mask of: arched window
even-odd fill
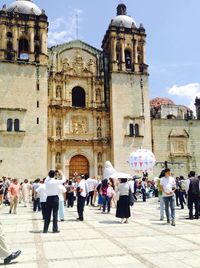
[[[140,133],[139,132],[139,125],[137,124],[135,124],[135,136],[138,137],[139,137]]]
[[[38,54],[40,53],[40,46],[39,45],[35,45],[35,53]]]
[[[169,119],[176,119],[176,116],[175,116],[171,114],[169,114],[169,116],[168,114],[166,118]]]
[[[83,88],[79,87],[75,87],[72,91],[72,106],[75,107],[85,107],[86,105],[86,101],[85,90]]]
[[[8,41],[7,44],[7,51],[9,52],[13,50],[13,45],[11,41]]]
[[[61,98],[61,86],[57,86],[56,89],[56,98]]]
[[[19,119],[15,119],[14,122],[14,130],[15,132],[19,132],[20,130],[20,123]]]
[[[7,122],[7,130],[8,132],[12,132],[13,128],[13,120],[12,119],[8,119]]]
[[[7,32],[7,38],[12,38],[13,36],[12,32]]]
[[[56,155],[55,163],[56,162],[57,163],[61,163],[61,154],[58,152]]]
[[[131,70],[132,68],[132,62],[131,51],[127,49],[125,51],[125,59],[126,69]]]
[[[19,41],[19,58],[23,60],[25,60],[29,59],[29,44],[27,39],[23,38],[22,37]]]
[[[101,176],[103,175],[103,168],[100,164],[98,167],[98,175]]]
[[[98,153],[97,158],[98,163],[101,163],[102,161],[102,153]]]
[[[134,135],[134,126],[135,125],[131,124],[129,126],[129,134],[132,138]]]

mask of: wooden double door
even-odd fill
[[[87,175],[85,174],[89,175],[89,162],[87,158],[82,155],[77,155],[73,157],[72,157],[70,161],[69,172],[69,176],[70,178],[74,177],[75,174],[82,175],[82,174]]]

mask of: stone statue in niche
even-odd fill
[[[56,136],[59,137],[61,136],[61,129],[62,128],[58,127],[56,129]]]
[[[97,127],[101,127],[101,118],[99,116],[97,119]]]
[[[56,163],[61,163],[61,155],[62,154],[58,153],[56,155]]]
[[[78,134],[87,134],[88,132],[88,121],[86,117],[73,117],[72,120],[72,133],[77,135]]]
[[[180,153],[184,154],[186,152],[185,143],[183,141],[179,141],[178,143],[177,141],[177,152]]]
[[[68,58],[64,59],[62,63],[63,65],[63,71],[67,71],[71,70],[70,65],[70,63],[68,59],[66,59]]]
[[[102,137],[102,131],[100,126],[97,130],[97,136],[98,138]]]

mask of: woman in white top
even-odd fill
[[[126,179],[122,178],[124,179],[120,179],[120,183],[117,190],[117,193],[119,197],[119,199],[117,203],[116,217],[119,218],[121,218],[121,223],[128,223],[128,219],[131,215],[130,210],[129,191],[130,187]]]

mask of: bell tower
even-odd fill
[[[17,0],[7,8],[5,4],[0,12],[0,31],[1,35],[0,42],[0,60],[10,61],[14,62],[18,61],[22,61],[30,63],[39,63],[46,66],[48,60],[47,51],[47,40],[48,24],[47,17],[44,10],[41,11],[31,0]]]
[[[34,4],[32,0],[16,0],[9,6],[4,5],[0,11],[0,148],[2,159],[1,172],[8,176],[20,178],[36,178],[45,175],[47,170],[47,121],[48,93],[48,66],[47,43],[48,21],[45,11]]]
[[[128,169],[127,160],[129,155],[134,149],[143,148],[151,150],[151,138],[150,115],[149,101],[148,72],[148,66],[146,63],[146,51],[145,47],[146,43],[146,31],[142,24],[138,27],[133,18],[127,15],[127,8],[125,4],[119,4],[117,7],[117,16],[112,19],[102,42],[102,47],[105,61],[108,72],[106,76],[108,79],[107,94],[109,97],[109,103],[111,116],[110,120],[111,124],[112,156],[112,160],[117,170],[126,170],[132,172]]]

